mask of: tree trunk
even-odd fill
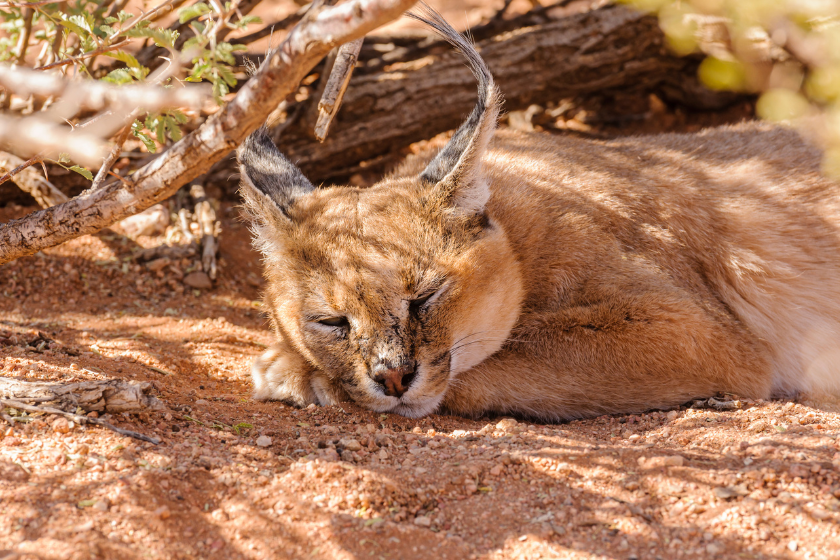
[[[610,6],[513,30],[509,24],[479,30],[479,36],[499,32],[478,42],[478,49],[487,62],[505,99],[504,110],[512,111],[580,95],[635,91],[656,92],[667,98],[697,109],[719,109],[739,98],[735,94],[712,92],[702,87],[696,77],[697,59],[677,57],[669,52],[656,19],[623,7]],[[314,181],[344,175],[361,161],[373,159],[458,126],[476,103],[476,84],[462,57],[448,46],[437,43],[424,48],[416,47],[424,40],[415,38],[415,45],[399,46],[403,54],[395,62],[393,55],[377,62],[386,70],[370,72],[370,61],[357,70],[344,97],[343,104],[324,143],[315,142],[309,119],[303,119],[277,127],[274,135],[280,149]],[[306,103],[318,103],[318,99],[309,99]]]

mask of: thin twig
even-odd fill
[[[95,189],[99,188],[105,180],[111,168],[118,158],[122,151],[123,146],[131,132],[131,123],[128,123],[116,137],[114,145],[104,161],[93,181],[90,188]]]
[[[14,168],[5,175],[0,178],[0,184],[2,184],[9,180],[16,175],[27,168],[41,161],[41,157],[39,153],[28,160]]]
[[[81,425],[89,423],[104,427],[121,435],[141,440],[157,445],[161,443],[160,439],[152,437],[136,432],[117,427],[105,421],[98,418],[94,418],[66,412],[62,410],[51,407],[29,405],[15,400],[5,399],[0,399],[0,404],[13,408],[30,412],[48,413],[60,415],[70,419]]]
[[[47,65],[36,68],[34,69],[40,71],[73,64],[94,57],[119,48],[129,44],[131,41],[129,38],[124,40],[110,45],[105,45],[77,56],[57,61]]]

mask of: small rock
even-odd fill
[[[156,235],[164,232],[170,221],[169,212],[161,204],[157,204],[140,213],[122,220],[120,225],[128,236],[134,237],[144,235]]]
[[[73,529],[73,532],[78,533],[90,531],[94,528],[94,523],[92,519],[75,526]]]
[[[196,271],[185,276],[183,280],[184,284],[193,288],[200,289],[208,289],[212,288],[212,283],[209,277],[206,273],[200,271]]]
[[[797,541],[790,541],[787,546],[788,550],[792,552],[796,552],[798,549],[798,545]]]
[[[171,513],[168,507],[166,506],[162,506],[154,511],[154,515],[159,518],[162,519],[166,519],[170,517]]]
[[[101,512],[107,512],[110,506],[109,500],[105,499],[99,499],[93,504],[92,509]]]
[[[506,418],[499,421],[496,425],[496,429],[501,430],[506,432],[514,429],[518,424],[517,420],[510,418]]]
[[[681,467],[684,463],[684,458],[678,454],[673,456],[655,457],[646,458],[641,456],[638,460],[638,463],[642,468],[651,469],[673,467]]]
[[[334,448],[327,448],[322,451],[322,456],[324,460],[334,462],[339,460],[340,458],[337,452]]]
[[[715,543],[711,543],[706,546],[706,550],[707,554],[711,555],[715,555],[720,554],[725,550],[723,546]]]
[[[666,420],[668,421],[672,421],[676,420],[678,416],[678,412],[675,410],[670,410],[666,415]]]
[[[713,493],[717,498],[722,499],[729,499],[737,497],[746,495],[749,493],[745,486],[741,485],[735,485],[737,486],[725,487],[717,487],[713,489]]]
[[[256,439],[256,445],[260,447],[269,447],[272,443],[272,438],[263,434]]]
[[[494,476],[499,476],[502,472],[505,466],[498,464],[496,465],[490,469],[489,473]]]
[[[164,257],[147,262],[145,266],[149,271],[156,272],[160,271],[164,268],[170,263],[170,258]]]
[[[194,404],[199,405],[206,405],[210,403],[207,400],[203,399],[197,399]]]
[[[339,441],[339,445],[350,451],[358,451],[362,449],[362,447],[359,441],[355,439],[349,438],[343,438]]]
[[[0,480],[3,480],[13,482],[26,482],[29,478],[29,473],[24,468],[17,464],[9,461],[0,460]]]
[[[421,527],[427,527],[425,528],[431,527],[432,522],[430,518],[425,516],[417,516],[414,520],[414,524]]]
[[[53,431],[57,433],[63,433],[61,434],[69,433],[73,427],[73,423],[62,417],[60,417],[53,421],[52,426]]]
[[[355,458],[352,452],[346,449],[342,451],[340,456],[342,461],[346,462],[351,463],[355,462]]]
[[[382,449],[381,449],[378,454],[379,459],[383,461],[388,460],[389,456],[386,450]]]

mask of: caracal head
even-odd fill
[[[490,190],[481,169],[481,159],[494,129],[498,111],[498,96],[489,72],[475,50],[435,14],[427,12],[428,22],[464,52],[479,82],[479,101],[473,113],[421,174],[390,177],[369,188],[335,187],[316,190],[295,166],[278,151],[264,129],[252,134],[237,151],[243,180],[242,193],[251,217],[256,244],[263,255],[268,282],[267,303],[277,334],[304,359],[305,368],[289,368],[295,383],[275,382],[275,386],[310,384],[302,393],[320,404],[330,404],[345,395],[368,409],[419,417],[436,410],[460,372],[470,369],[501,348],[518,316],[522,293],[519,269],[505,234],[486,209]],[[280,391],[267,397],[284,399],[286,395]],[[300,397],[288,399],[304,404]]]

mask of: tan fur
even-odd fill
[[[308,194],[289,209],[290,224],[278,219],[258,231],[267,256],[268,304],[280,342],[254,366],[258,397],[327,404],[349,397],[371,409],[419,416],[441,409],[467,415],[495,412],[556,419],[667,407],[725,390],[749,398],[801,391],[840,391],[840,188],[819,175],[819,153],[790,130],[746,123],[690,135],[665,135],[601,142],[498,131],[483,158],[482,174],[491,194],[485,213],[492,225],[485,228],[474,215],[457,213],[435,189],[416,179],[431,156],[412,158],[399,172],[369,189],[334,187]],[[419,363],[417,379],[402,399],[377,393],[367,372],[372,354],[410,355]],[[421,329],[408,318],[407,301],[442,283],[450,286]],[[304,323],[312,313],[349,316],[354,336],[338,341]]]

